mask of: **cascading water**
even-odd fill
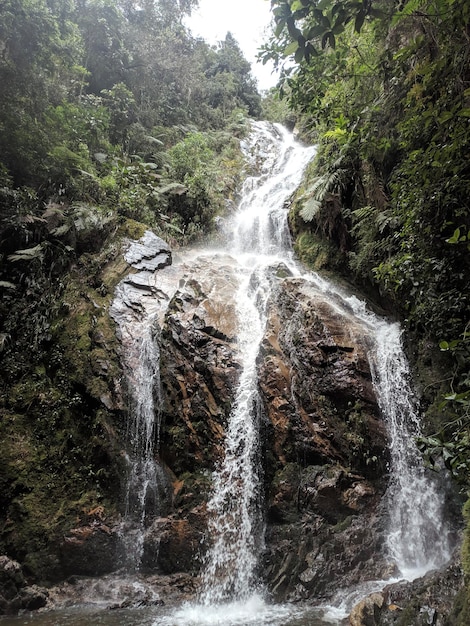
[[[376,326],[376,354],[372,364],[380,407],[387,422],[390,439],[390,485],[387,496],[388,500],[389,520],[388,548],[403,577],[411,580],[430,570],[443,566],[450,559],[451,547],[449,530],[444,521],[444,501],[439,492],[436,480],[423,465],[415,441],[421,434],[420,419],[416,409],[414,396],[410,387],[410,373],[401,342],[401,331],[398,324],[388,324],[383,321]]]
[[[255,575],[259,551],[263,542],[259,495],[259,418],[256,362],[266,323],[265,310],[271,287],[267,267],[284,251],[283,260],[291,249],[284,202],[299,184],[305,168],[315,150],[299,145],[283,127],[262,122],[254,124],[255,130],[241,146],[249,164],[257,173],[247,178],[242,191],[242,200],[231,224],[229,252],[235,256],[244,275],[237,296],[239,325],[237,338],[243,367],[226,435],[224,458],[220,468],[213,476],[213,494],[208,506],[210,517],[208,532],[212,545],[207,557],[203,578],[201,601],[204,605],[250,598],[256,589]]]
[[[278,255],[284,260],[292,258],[292,250],[285,203],[288,198],[296,189],[300,183],[305,168],[315,152],[315,148],[302,146],[284,127],[263,122],[256,122],[254,126],[254,131],[241,145],[248,164],[256,173],[248,176],[244,183],[239,206],[230,224],[229,241],[229,251],[235,255],[245,253],[262,255],[258,261],[262,263],[263,255]]]
[[[160,511],[160,495],[166,486],[165,478],[161,467],[155,457],[158,450],[161,411],[160,368],[160,355],[158,337],[159,327],[157,319],[160,308],[160,295],[154,284],[154,270],[167,265],[171,257],[168,245],[148,231],[140,243],[135,243],[127,250],[125,259],[139,271],[123,280],[117,287],[110,313],[118,325],[121,342],[124,348],[122,355],[123,367],[126,377],[129,401],[126,443],[127,478],[125,485],[125,508],[121,534],[123,545],[123,561],[128,570],[139,570],[143,553],[145,529]]]
[[[127,564],[135,568],[138,568],[142,556],[144,532],[147,518],[153,518],[159,510],[159,485],[163,484],[160,466],[156,463],[154,455],[158,445],[160,420],[159,348],[154,336],[152,316],[140,324],[141,333],[131,337],[132,350],[127,350],[128,365],[127,370],[130,405],[127,439],[128,443],[128,475],[125,498],[125,517],[123,534]]]
[[[239,600],[252,595],[256,582],[257,555],[263,540],[260,536],[261,518],[259,486],[259,460],[258,456],[259,438],[259,419],[257,391],[256,360],[265,325],[259,300],[265,301],[267,292],[262,286],[250,290],[248,283],[250,279],[246,276],[238,291],[238,312],[239,320],[238,343],[244,366],[238,386],[236,401],[231,413],[225,440],[225,455],[220,468],[213,476],[213,495],[208,505],[209,517],[208,533],[213,542],[204,570],[201,602],[209,606],[233,599]]]

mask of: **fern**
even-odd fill
[[[307,198],[302,208],[299,212],[301,217],[307,222],[311,222],[321,209],[322,205],[328,194],[334,194],[339,192],[344,186],[348,172],[344,169],[336,169],[334,168],[342,163],[342,159],[338,159],[332,166],[330,170],[322,176],[316,177],[312,183],[303,194],[302,199]]]
[[[368,205],[361,207],[358,209],[352,211],[353,216],[357,219],[358,222],[369,219],[374,216],[374,215],[376,211],[375,207]]]
[[[34,247],[26,249],[18,250],[13,254],[12,254],[7,257],[9,261],[13,262],[20,261],[31,261],[35,259],[42,260],[44,256],[44,250],[42,244],[39,244]]]
[[[395,14],[392,21],[392,25],[395,25],[405,17],[408,17],[412,15],[417,11],[423,6],[424,2],[423,0],[405,0],[399,12]]]
[[[305,222],[310,222],[313,220],[320,210],[322,205],[321,201],[320,201],[315,198],[309,198],[305,203],[300,211],[300,215]]]

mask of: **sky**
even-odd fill
[[[246,58],[252,65],[253,76],[258,80],[258,86],[260,90],[268,89],[276,84],[276,76],[272,73],[272,66],[256,63],[257,48],[268,38],[264,34],[271,21],[270,0],[199,0],[199,8],[193,11],[191,18],[185,21],[194,35],[202,37],[211,45],[225,39],[226,34],[229,30],[237,41]]]

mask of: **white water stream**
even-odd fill
[[[313,285],[344,318],[362,322],[374,348],[370,356],[376,392],[390,437],[390,486],[387,496],[389,524],[387,544],[390,558],[396,563],[402,577],[411,579],[433,568],[442,566],[449,558],[450,544],[437,489],[422,466],[413,438],[420,434],[419,420],[410,386],[408,368],[401,344],[400,327],[369,312],[363,302],[346,294],[316,274],[307,273],[295,263],[287,223],[286,201],[299,184],[306,166],[313,156],[314,148],[302,146],[284,127],[256,121],[251,134],[242,147],[252,173],[245,181],[238,210],[225,223],[226,246],[223,251],[235,258],[238,268],[237,309],[239,324],[237,341],[243,366],[225,437],[224,457],[213,476],[213,489],[209,504],[208,543],[210,547],[203,564],[202,589],[197,602],[159,615],[154,626],[226,625],[269,625],[273,626],[339,624],[355,602],[386,583],[378,581],[348,594],[347,589],[339,592],[337,602],[325,610],[309,609],[307,618],[303,609],[287,605],[270,605],[265,602],[258,569],[264,534],[260,488],[259,427],[256,362],[266,323],[266,305],[271,289],[268,268],[283,263],[295,275]],[[157,513],[162,473],[155,459],[158,443],[159,413],[159,363],[158,344],[154,336],[154,322],[158,317],[158,306],[147,300],[139,323],[120,324],[128,346],[126,358],[128,384],[133,402],[129,427],[129,474],[124,531],[127,552],[132,555],[130,565],[138,568],[142,553],[146,520]],[[217,262],[217,251],[201,253]]]
[[[212,541],[205,568],[200,604],[183,608],[174,615],[171,624],[237,624],[290,623],[286,616],[274,616],[287,608],[265,606],[256,583],[257,558],[261,545],[257,469],[254,465],[258,444],[256,398],[257,379],[255,363],[265,324],[264,307],[270,288],[264,269],[280,262],[287,264],[294,274],[315,285],[332,305],[347,318],[352,314],[364,324],[375,348],[370,357],[376,391],[390,437],[390,487],[387,497],[389,516],[388,549],[403,578],[412,579],[433,568],[443,566],[450,556],[450,545],[439,495],[436,487],[424,469],[414,439],[421,431],[409,380],[409,373],[400,338],[400,327],[369,312],[363,302],[346,294],[315,274],[306,274],[294,263],[287,222],[286,200],[299,184],[304,170],[314,151],[296,142],[290,133],[277,126],[261,122],[255,123],[251,136],[242,146],[248,160],[259,172],[246,180],[239,208],[227,228],[228,250],[236,258],[244,277],[239,291],[240,343],[243,355],[244,368],[226,438],[225,458],[214,478],[214,489],[209,508],[212,514],[209,530]],[[351,594],[346,604],[344,591],[338,595],[338,604],[329,608],[323,615],[324,623],[337,623],[347,615],[353,603],[387,583],[378,581],[370,586]],[[263,297],[256,297],[261,289]],[[256,289],[250,288],[254,281]]]
[[[128,329],[121,327],[121,332],[128,332],[125,365],[130,399],[129,416],[127,427],[127,445],[126,458],[128,470],[124,496],[125,506],[121,535],[123,540],[124,564],[131,570],[139,568],[143,550],[144,531],[147,517],[152,520],[159,510],[159,487],[162,483],[161,470],[154,457],[155,443],[158,439],[159,419],[159,350],[152,331],[152,318],[146,318],[140,325],[140,332],[136,334],[135,324]]]

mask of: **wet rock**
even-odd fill
[[[220,446],[241,367],[236,342],[237,316],[235,303],[238,280],[229,256],[225,262],[215,265],[208,260],[198,259],[184,272],[170,303],[162,325],[161,340],[161,381],[165,399],[162,418],[163,425],[161,442],[162,456],[167,464],[178,474],[212,467],[220,455]]]
[[[383,517],[376,509],[372,508],[362,515],[351,515],[335,526],[319,514],[304,513],[299,521],[281,524],[268,524],[266,535],[265,575],[276,601],[287,601],[300,600],[295,591],[301,583],[305,598],[314,598],[317,602],[331,600],[338,589],[347,589],[363,581],[383,579],[390,571],[388,560],[384,559]]]
[[[262,343],[259,367],[260,385],[266,413],[273,428],[273,450],[281,464],[303,458],[303,464],[318,465],[333,461],[345,465],[349,465],[375,477],[385,471],[386,435],[375,396],[367,357],[369,342],[363,328],[354,318],[341,314],[313,287],[297,279],[287,279],[280,282],[276,297],[271,302],[265,338]]]
[[[137,241],[131,241],[124,255],[125,260],[133,267],[138,270],[146,270],[152,272],[171,264],[171,250],[168,244],[163,240],[152,232],[147,230],[141,238]]]
[[[351,315],[341,313],[312,286],[297,278],[280,280],[269,305],[268,319],[258,364],[261,397],[266,417],[265,434],[268,520],[267,537],[266,572],[270,587],[278,600],[330,597],[335,589],[382,576],[390,566],[383,557],[384,516],[380,504],[387,453],[386,433],[374,393],[368,359],[369,339],[363,327]],[[295,559],[286,559],[286,553],[296,554]]]
[[[464,587],[462,572],[457,555],[448,567],[442,571],[433,571],[411,582],[403,581],[387,586],[383,591],[385,602],[380,614],[379,626],[392,626],[396,624],[413,624],[413,626],[447,626],[457,622],[453,615],[454,605],[457,595]]]
[[[373,593],[356,605],[350,614],[349,621],[350,626],[380,626],[380,613],[385,601],[383,593]]]
[[[2,554],[0,557],[0,614],[15,614],[21,610],[35,610],[44,607],[47,602],[48,594],[47,590],[35,585],[29,586],[26,581],[19,563]]]
[[[63,572],[66,577],[71,575],[96,576],[107,574],[117,569],[119,550],[121,544],[118,529],[98,520],[94,520],[88,524],[71,529],[60,544],[60,558]]]
[[[131,322],[142,318],[146,313],[147,306],[154,307],[154,303],[149,299],[165,300],[165,294],[159,290],[155,272],[172,264],[172,255],[171,250],[167,243],[150,231],[145,231],[144,235],[138,240],[128,242],[124,257],[127,263],[132,267],[133,271],[123,278],[116,288],[114,300],[110,309],[110,315],[118,324],[121,329],[121,337],[125,343],[126,331],[126,326]]]
[[[146,533],[142,561],[142,569],[149,571],[156,570],[164,574],[174,574],[180,572],[193,572],[200,555],[201,546],[207,525],[205,507],[199,507],[189,512],[185,519],[179,519],[174,516],[170,518],[157,519]]]

